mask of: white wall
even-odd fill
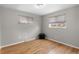
[[[0,17],[0,47],[1,45],[1,15]]]
[[[41,20],[40,20],[41,19],[40,16],[37,15],[34,15],[35,14],[27,13],[27,12],[16,11],[16,10],[8,9],[8,8],[3,8],[3,7],[0,7],[0,9],[2,9],[2,11],[0,10],[0,12],[2,12],[2,13],[0,13],[0,15],[2,15],[3,16],[3,19],[2,19],[3,20],[3,23],[2,23],[2,41],[1,41],[1,46],[6,46],[6,45],[14,44],[14,43],[21,42],[21,41],[30,41],[30,39],[32,39],[32,38],[36,38],[37,36],[40,33],[40,28],[41,26],[40,23],[41,23]],[[25,15],[25,16],[29,16],[34,18],[34,23],[33,24],[18,24],[19,17],[18,17],[19,15]],[[3,14],[3,15],[2,14]]]
[[[0,20],[0,47],[1,45],[1,18]]]
[[[53,39],[60,42],[70,45],[77,47],[79,47],[79,6],[77,6],[72,8],[71,8],[59,11],[58,11],[54,13],[53,13],[43,16],[43,25],[42,29],[43,27],[42,32],[44,32],[47,36],[47,37],[53,40]],[[48,18],[47,20],[48,16],[52,16],[51,15],[53,16],[61,14],[62,14],[65,13],[66,14],[65,18],[67,26],[67,28],[65,29],[61,29],[49,28],[48,25]]]
[[[1,48],[1,44],[2,34],[2,11],[1,13],[2,9],[0,9],[0,46]]]

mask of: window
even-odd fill
[[[66,26],[65,15],[60,15],[56,16],[53,16],[48,18],[49,24],[49,28],[66,28]]]
[[[22,24],[33,23],[33,18],[28,16],[19,16],[19,23]]]

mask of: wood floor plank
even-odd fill
[[[41,39],[37,39],[29,42],[26,42],[15,45],[7,47],[1,49],[1,54],[79,54],[79,49],[73,48],[59,43],[52,41],[43,39],[39,40]]]

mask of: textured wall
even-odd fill
[[[16,11],[16,10],[8,9],[8,8],[3,8],[3,7],[0,7],[0,9],[2,9],[2,11],[0,11],[0,12],[2,12],[2,13],[0,13],[0,15],[2,15],[3,17],[2,21],[4,22],[2,23],[2,41],[1,41],[1,46],[5,46],[5,45],[14,44],[14,43],[21,42],[21,41],[30,41],[30,39],[32,39],[32,38],[36,38],[38,34],[40,33],[40,27],[42,26],[40,24],[41,23],[41,20],[40,21],[41,17],[37,15],[31,14],[31,13],[27,13],[27,12]],[[29,16],[34,18],[34,21],[33,24],[18,24],[19,17],[18,17],[19,15]],[[2,14],[3,14],[3,15]]]
[[[43,27],[42,32],[44,32],[47,36],[48,38],[53,39],[60,42],[70,45],[74,46],[79,47],[79,6],[74,7],[70,8],[64,10],[58,11],[54,13],[53,13],[43,16],[43,26],[42,29]],[[48,21],[48,16],[52,16],[51,15],[53,16],[63,14],[63,13],[67,14],[65,16],[66,24],[67,28],[65,29],[61,29],[49,28],[48,25],[49,24]]]

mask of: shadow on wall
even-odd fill
[[[19,31],[19,35],[17,39],[25,39],[25,41],[27,41],[27,39],[31,39],[37,37],[38,34],[39,34],[40,31],[40,28],[38,27],[38,25],[35,25],[35,24],[29,24],[28,29],[26,25],[26,28],[24,29],[22,28],[24,30],[23,32]],[[27,29],[27,32],[26,32]],[[27,24],[26,24],[27,25]]]

